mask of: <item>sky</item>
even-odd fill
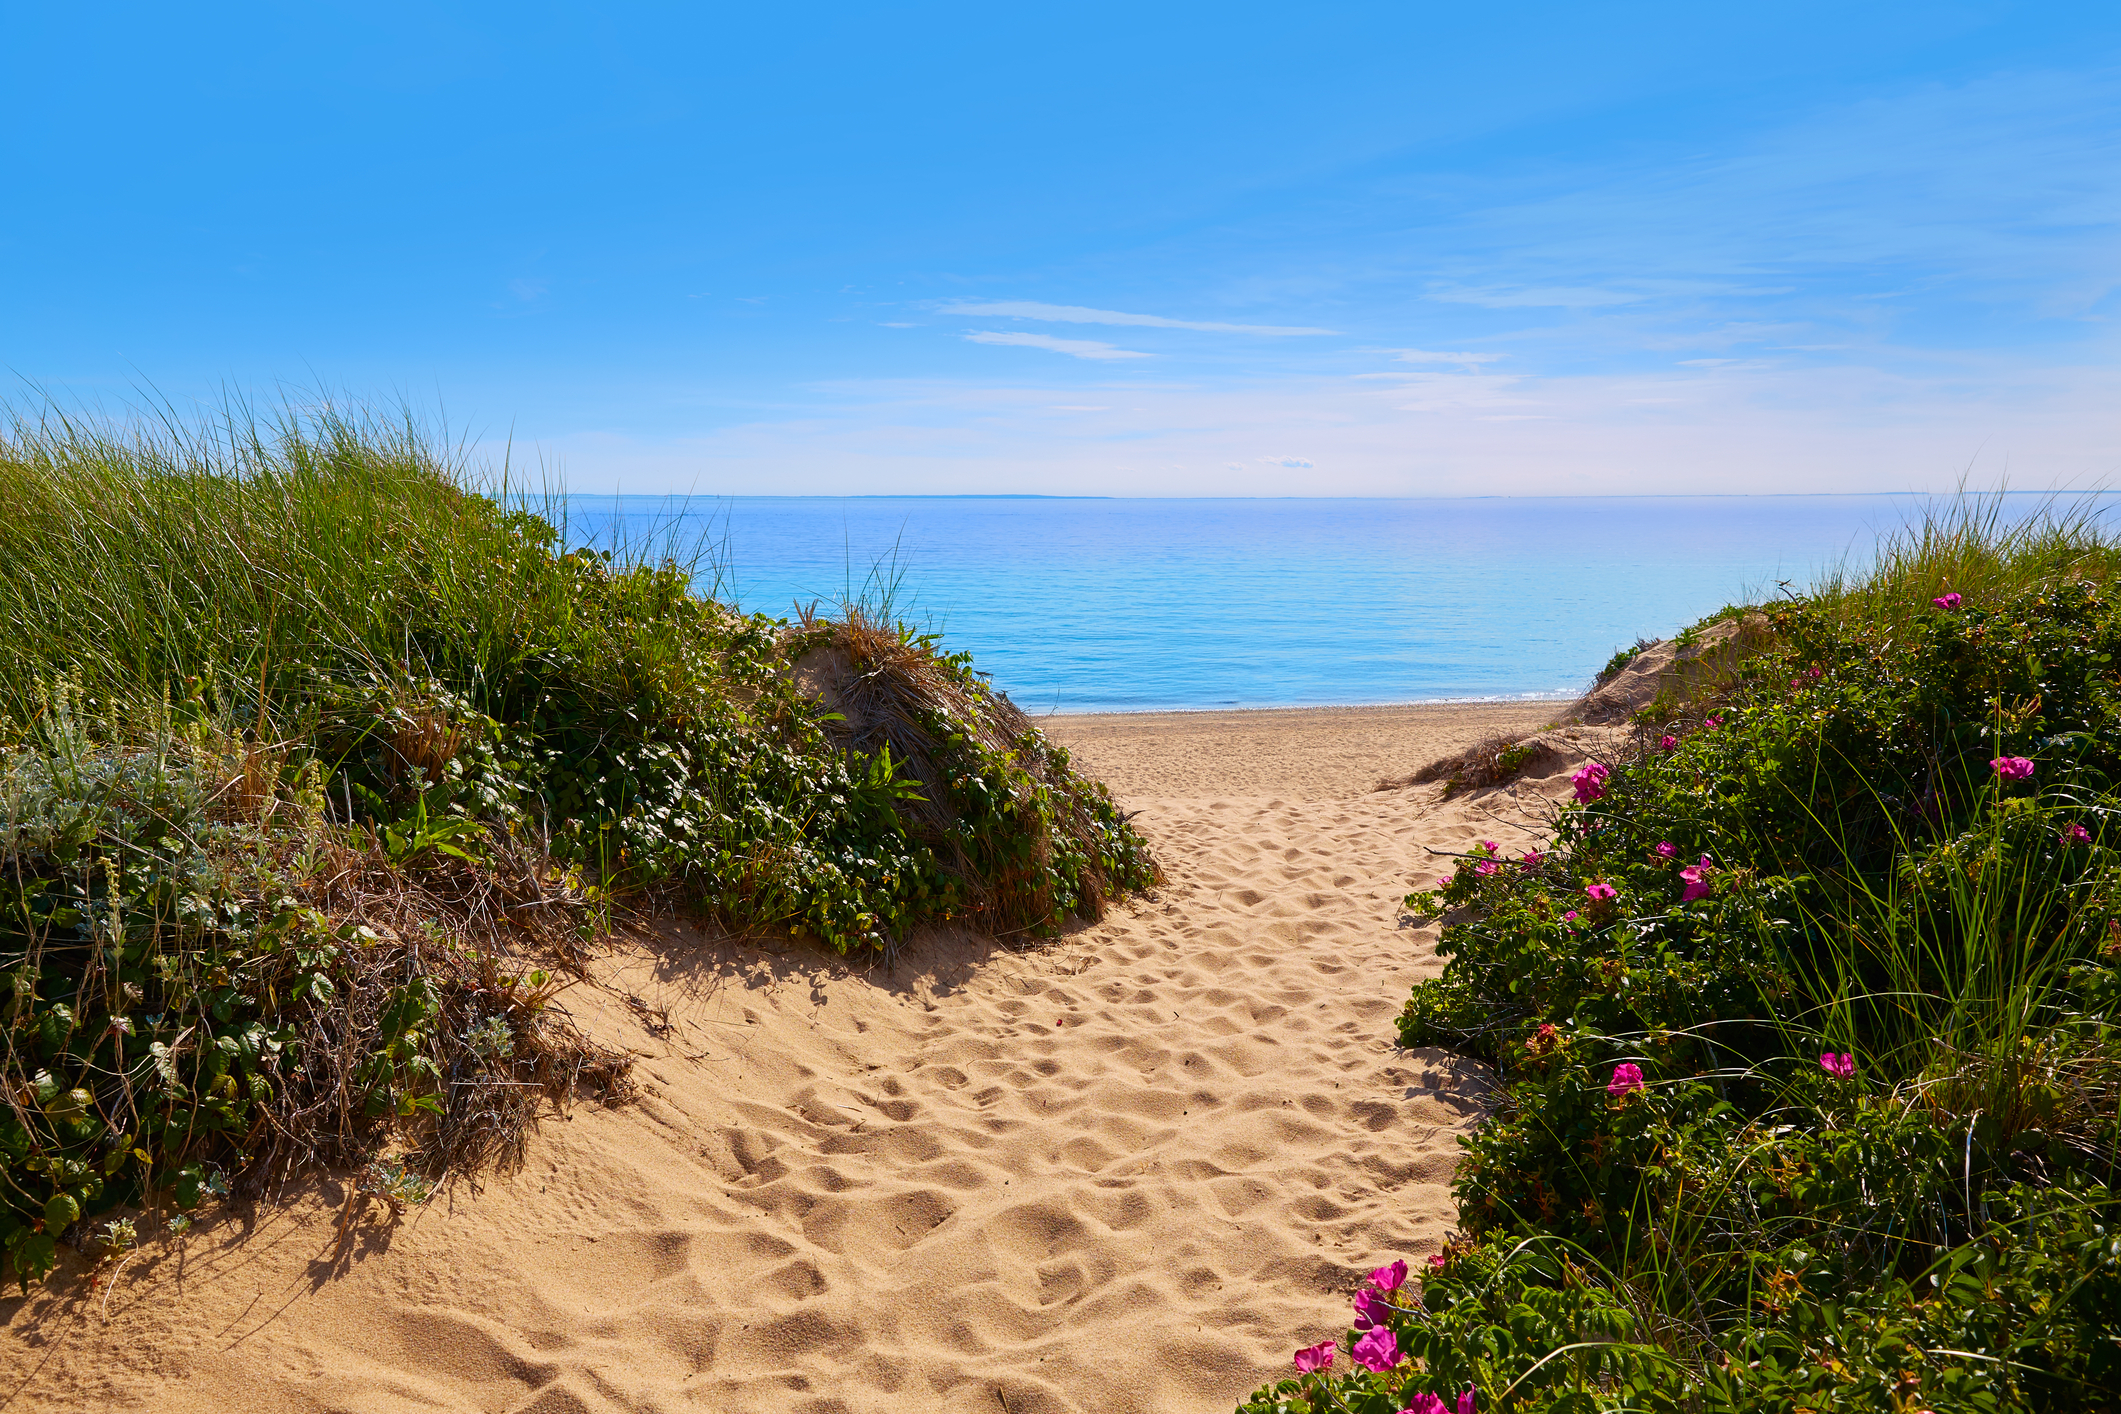
[[[1956,484],[2090,487],[2121,479],[2121,8],[2107,3],[1459,4],[1134,4],[16,6],[0,56],[0,358],[18,403],[211,408],[225,393],[403,403],[572,490],[708,494],[1483,495],[1946,490]]]

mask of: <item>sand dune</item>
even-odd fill
[[[1066,938],[1020,954],[968,936],[929,934],[910,943],[892,974],[711,938],[678,924],[626,940],[565,1003],[596,1035],[639,1052],[640,1101],[546,1123],[517,1174],[451,1186],[393,1226],[375,1212],[338,1241],[339,1181],[323,1178],[282,1204],[205,1223],[179,1246],[157,1240],[103,1293],[76,1277],[9,1303],[4,1409],[659,1411],[1220,1411],[1284,1368],[1291,1348],[1341,1331],[1348,1290],[1373,1265],[1435,1250],[1449,1229],[1456,1136],[1480,1115],[1487,1077],[1477,1064],[1391,1046],[1392,1018],[1410,983],[1435,969],[1433,929],[1401,926],[1399,895],[1437,873],[1425,850],[1532,838],[1523,809],[1562,777],[1442,805],[1433,786],[1376,793],[1368,784],[1500,726],[1529,730],[1551,707],[1056,719],[1050,727],[1118,790],[1167,863],[1169,885]]]

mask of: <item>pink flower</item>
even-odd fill
[[[1564,913],[1562,922],[1573,924],[1579,916],[1576,910],[1569,910]]]
[[[1431,1254],[1426,1263],[1429,1270],[1434,1271],[1441,1271],[1447,1264],[1447,1257],[1442,1253]]]
[[[1395,1291],[1405,1283],[1408,1273],[1407,1263],[1402,1259],[1375,1270],[1369,1274],[1368,1281],[1376,1289],[1381,1292]]]
[[[1484,860],[1477,864],[1474,871],[1476,876],[1483,877],[1490,876],[1498,872],[1499,866],[1494,860]]]
[[[1822,1068],[1837,1078],[1846,1080],[1853,1077],[1855,1069],[1852,1053],[1837,1054],[1830,1052],[1822,1054],[1819,1062]]]
[[[1711,855],[1703,854],[1697,864],[1685,867],[1679,873],[1686,885],[1682,902],[1690,902],[1708,895],[1712,888],[1708,876],[1715,871]]]
[[[1307,1374],[1330,1368],[1338,1351],[1336,1344],[1329,1340],[1314,1346],[1297,1350],[1294,1355],[1294,1366],[1299,1374]]]
[[[1476,1414],[1475,1389],[1469,1388],[1457,1398],[1455,1405],[1448,1404],[1439,1396],[1425,1392],[1413,1394],[1402,1414]]]
[[[1807,669],[1806,676],[1812,679],[1817,680],[1823,676],[1823,670],[1816,666]]]
[[[1932,599],[1932,605],[1948,610],[1956,610],[1962,602],[1962,596],[1956,592],[1948,592],[1943,595]]]
[[[1613,885],[1603,882],[1594,882],[1585,887],[1584,892],[1588,899],[1595,904],[1608,902],[1617,896],[1617,890]]]
[[[1495,841],[1489,840],[1480,840],[1479,847],[1483,850],[1492,855],[1498,852],[1499,847]]]
[[[1399,1359],[1396,1337],[1390,1330],[1379,1328],[1371,1331],[1356,1341],[1350,1352],[1351,1356],[1356,1363],[1376,1373],[1381,1373],[1394,1367]]]
[[[1537,850],[1526,852],[1521,861],[1521,867],[1527,870],[1536,870],[1544,864],[1544,855]]]
[[[1353,1323],[1355,1330],[1366,1330],[1386,1325],[1394,1308],[1385,1296],[1376,1291],[1364,1290],[1356,1295],[1353,1304],[1355,1318]]]
[[[2028,779],[2034,775],[2035,765],[2032,759],[2016,756],[1994,758],[1990,764],[1998,777],[2005,780]]]
[[[2060,839],[2063,844],[2072,846],[2089,844],[2093,838],[2090,833],[2081,823],[2071,823],[2061,834]]]
[[[1659,750],[1669,752],[1675,749],[1679,743],[1679,739],[1675,735],[1665,734],[1659,740]]]
[[[1712,730],[1721,726],[1724,720],[1722,716],[1719,715],[1706,718],[1702,728]]]
[[[1646,1088],[1643,1072],[1640,1066],[1634,1063],[1619,1063],[1615,1068],[1607,1088],[1609,1096],[1621,1097]]]
[[[1654,851],[1661,859],[1670,860],[1676,857],[1676,847],[1672,842],[1664,841],[1656,845]]]
[[[1609,767],[1594,761],[1588,763],[1571,776],[1571,782],[1574,788],[1575,798],[1578,803],[1591,803],[1602,797],[1606,789],[1605,782],[1610,773]]]

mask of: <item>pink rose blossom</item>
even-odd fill
[[[2090,832],[2080,823],[2071,823],[2061,834],[2060,839],[2063,844],[2072,846],[2089,844],[2092,839]]]
[[[1998,777],[2005,780],[2029,779],[2035,773],[2035,764],[2031,759],[2018,756],[2006,756],[1993,759],[1991,763],[1993,769]]]
[[[1601,798],[1606,791],[1605,783],[1610,773],[1609,767],[1594,761],[1588,763],[1570,777],[1577,803],[1591,803]]]
[[[1474,872],[1478,877],[1488,877],[1498,872],[1499,866],[1494,860],[1483,860],[1476,865]]]
[[[1823,675],[1823,670],[1816,666],[1807,669],[1806,676],[1815,680],[1820,679]]]
[[[1711,870],[1707,856],[1703,856],[1702,864],[1686,867],[1681,870],[1681,877],[1686,885],[1682,902],[1691,902],[1708,895],[1711,891],[1711,886],[1706,877]]]
[[[1562,922],[1573,924],[1579,916],[1576,910],[1569,910],[1564,913]]]
[[[1843,1080],[1852,1078],[1855,1067],[1852,1053],[1836,1054],[1832,1052],[1822,1053],[1820,1060],[1820,1066],[1831,1075]]]
[[[1480,840],[1479,847],[1492,855],[1498,852],[1499,847],[1495,841],[1489,840]]]
[[[1521,867],[1527,870],[1535,870],[1541,867],[1545,861],[1544,855],[1537,850],[1533,850],[1524,854],[1521,861]]]
[[[1962,602],[1962,596],[1956,592],[1948,592],[1943,595],[1932,599],[1932,605],[1948,610],[1956,610]]]
[[[1436,1253],[1427,1258],[1426,1266],[1432,1271],[1441,1271],[1447,1264],[1447,1257],[1441,1253]]]
[[[1594,903],[1605,903],[1617,897],[1617,890],[1613,885],[1603,882],[1594,882],[1585,887],[1584,892],[1587,898]]]
[[[1634,1063],[1619,1063],[1615,1068],[1607,1088],[1609,1096],[1621,1097],[1646,1088],[1643,1072],[1640,1066]]]
[[[1299,1374],[1307,1374],[1330,1368],[1338,1351],[1336,1344],[1330,1340],[1314,1346],[1297,1350],[1294,1355],[1294,1366]]]
[[[1403,1260],[1396,1261],[1373,1271],[1369,1274],[1368,1281],[1379,1292],[1390,1292],[1398,1289],[1405,1283],[1408,1273],[1407,1263]]]
[[[1721,726],[1724,720],[1722,716],[1718,715],[1707,718],[1703,724],[1704,729],[1712,730]]]
[[[1389,1300],[1379,1292],[1365,1290],[1356,1295],[1353,1304],[1355,1318],[1353,1324],[1356,1330],[1367,1330],[1386,1325],[1394,1308]]]
[[[1676,847],[1672,842],[1664,841],[1656,845],[1654,851],[1661,859],[1670,860],[1676,857]]]
[[[1659,740],[1659,751],[1669,752],[1675,749],[1679,743],[1679,739],[1675,735],[1665,734]]]
[[[1409,1403],[1402,1414],[1477,1414],[1475,1402],[1475,1389],[1469,1388],[1460,1395],[1455,1404],[1448,1404],[1439,1396],[1425,1392],[1412,1395]]]
[[[1350,1352],[1351,1356],[1356,1363],[1376,1373],[1381,1373],[1394,1367],[1400,1359],[1395,1334],[1389,1330],[1380,1328],[1371,1331],[1356,1341]]]

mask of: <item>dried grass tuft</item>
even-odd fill
[[[1374,789],[1382,791],[1444,781],[1446,798],[1462,791],[1492,787],[1516,778],[1532,765],[1554,754],[1553,746],[1538,737],[1523,738],[1507,733],[1492,733],[1459,752],[1435,759],[1407,776],[1379,780]]]
[[[248,1181],[261,1189],[313,1164],[356,1165],[375,1151],[379,1127],[395,1123],[408,1165],[428,1174],[473,1175],[490,1168],[506,1171],[520,1163],[527,1138],[545,1108],[590,1098],[618,1104],[631,1096],[631,1055],[592,1042],[556,1000],[570,982],[547,967],[583,975],[575,910],[547,876],[540,854],[500,841],[484,866],[460,863],[417,872],[393,864],[373,842],[365,849],[328,844],[310,901],[327,917],[363,938],[347,960],[342,1003],[314,1011],[262,1131],[246,1147],[255,1156]],[[441,1112],[408,1118],[362,1114],[356,1070],[373,1049],[383,1012],[402,989],[424,980],[440,1005],[420,1047],[440,1078],[435,1096]]]

